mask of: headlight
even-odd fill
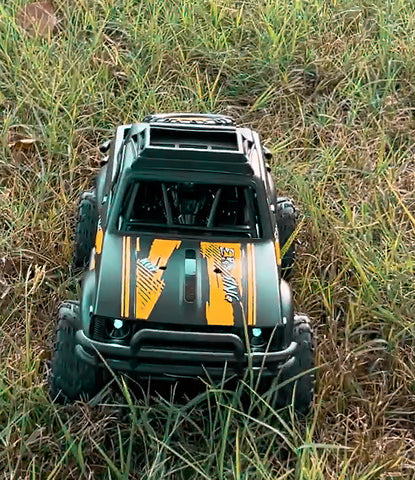
[[[106,332],[109,338],[114,339],[123,339],[127,337],[130,333],[131,329],[129,322],[124,321],[120,319],[115,319],[113,320],[107,320],[106,325]]]
[[[274,327],[266,327],[262,328],[256,327],[251,328],[249,332],[249,336],[250,344],[252,351],[263,351],[261,352],[279,350],[284,348],[285,342],[285,327],[282,325],[278,325]]]
[[[252,351],[263,351],[266,346],[267,341],[265,337],[261,328],[252,328],[250,336],[250,343]]]
[[[262,333],[262,330],[259,328],[254,328],[253,327],[252,332],[253,337],[260,337]]]
[[[131,333],[131,322],[119,319],[108,318],[95,316],[93,319],[91,329],[91,335],[94,340],[101,341],[122,340],[127,338]]]

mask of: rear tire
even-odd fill
[[[277,197],[277,224],[280,247],[282,249],[289,239],[292,234],[295,230],[297,222],[297,212],[293,202],[289,197]],[[295,258],[295,240],[293,240],[281,261],[282,272],[284,277],[288,277],[293,267]]]
[[[84,362],[76,356],[76,329],[73,327],[78,323],[79,307],[79,302],[66,301],[59,306],[51,364],[51,369],[49,377],[49,394],[52,400],[62,403],[89,397],[96,395],[102,386],[101,373],[101,368],[92,366]]]
[[[97,228],[98,218],[96,200],[96,189],[91,189],[81,194],[77,209],[76,220],[74,246],[72,264],[72,268],[75,270],[83,269],[88,263],[90,259],[91,252],[95,242]]]
[[[292,404],[295,411],[306,416],[311,409],[314,393],[314,353],[313,334],[310,319],[305,315],[299,314],[294,316],[294,325],[293,340],[297,342],[299,347],[295,359],[295,363],[289,368],[281,373],[278,379],[278,383],[287,382],[286,384],[279,388],[277,383],[275,407],[281,408]],[[289,380],[297,376],[296,380]]]

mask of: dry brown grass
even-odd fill
[[[415,5],[411,2],[321,1],[309,2],[152,1],[105,0],[55,3],[58,28],[52,36],[43,39],[23,32],[15,22],[23,0],[0,4],[0,115],[2,120],[0,170],[0,473],[2,479],[34,478],[126,478],[348,479],[415,479],[415,432],[414,291],[415,214],[414,101],[415,48],[413,38]],[[219,112],[233,115],[239,123],[255,127],[275,154],[274,171],[278,191],[293,196],[301,207],[303,221],[298,259],[292,284],[298,309],[312,316],[317,340],[317,381],[314,413],[302,425],[295,419],[279,416],[252,394],[253,410],[241,404],[241,391],[227,393],[209,386],[190,401],[143,397],[133,402],[125,386],[103,396],[97,407],[82,403],[62,408],[50,403],[45,390],[45,367],[49,354],[54,315],[60,299],[77,297],[78,281],[68,275],[74,207],[80,192],[90,184],[97,167],[97,144],[111,134],[117,124],[139,120],[145,113],[177,110]]]

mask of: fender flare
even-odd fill
[[[87,271],[84,275],[82,286],[82,292],[80,308],[80,324],[79,329],[83,329],[85,332],[89,332],[90,330],[91,319],[94,312],[95,305],[96,287],[96,275],[95,271]]]
[[[293,307],[292,292],[288,282],[281,278],[280,288],[281,308],[282,317],[285,317],[287,322],[286,325],[286,337],[285,339],[287,343],[292,342],[294,323],[294,312]]]
[[[105,182],[107,170],[107,164],[105,164],[100,170],[96,178],[97,205],[99,210],[101,205],[104,196],[105,186]]]

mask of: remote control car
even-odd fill
[[[258,134],[247,128],[238,128],[229,117],[218,115],[165,114],[148,116],[141,123],[117,127],[115,138],[100,147],[107,154],[97,178],[96,188],[83,193],[78,206],[73,263],[74,268],[85,268],[80,302],[66,301],[59,307],[50,376],[51,397],[63,401],[93,396],[101,389],[108,371],[129,373],[135,377],[176,380],[182,377],[207,377],[218,380],[234,376],[242,377],[253,371],[261,386],[272,385],[277,407],[293,403],[296,410],[306,414],[312,401],[314,379],[313,370],[313,342],[310,322],[306,316],[294,314],[290,287],[283,277],[291,269],[294,259],[294,244],[291,238],[295,229],[296,211],[290,199],[277,197],[268,162],[271,153],[261,145]],[[280,251],[285,244],[285,255],[281,258]]]

